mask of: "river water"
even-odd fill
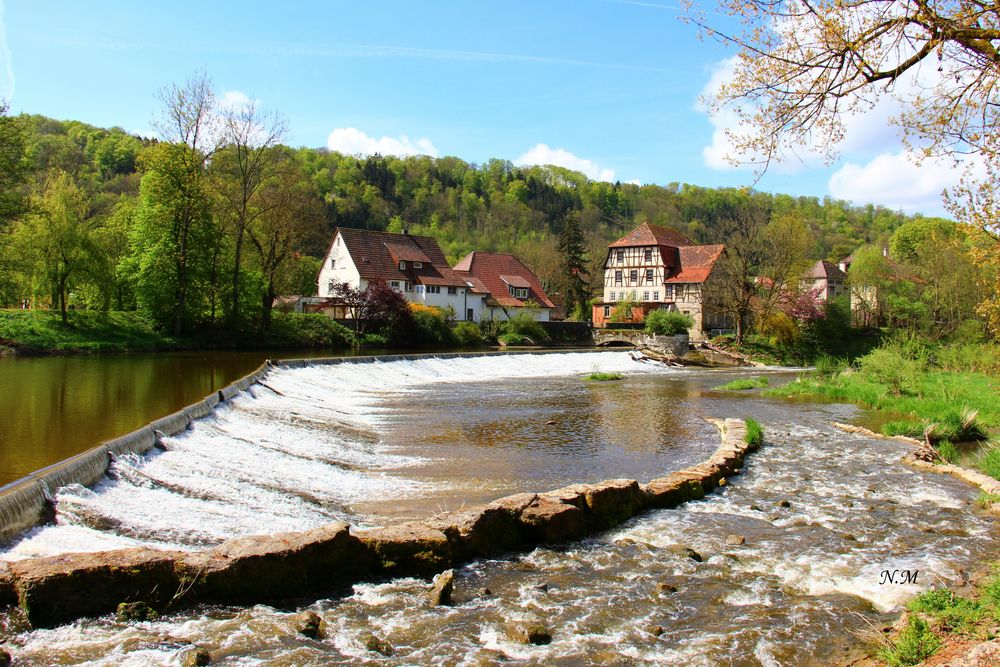
[[[0,554],[2,559],[134,545],[194,549],[237,535],[268,531],[300,530],[341,518],[357,525],[377,525],[428,515],[524,490],[543,491],[571,482],[620,477],[651,479],[705,458],[718,445],[718,433],[703,419],[752,416],[765,424],[767,444],[722,491],[674,510],[650,512],[587,541],[472,563],[456,571],[455,607],[429,607],[426,582],[409,578],[356,586],[344,596],[311,604],[328,626],[325,640],[311,640],[294,633],[293,610],[260,607],[191,609],[154,622],[125,625],[104,617],[31,633],[11,627],[7,647],[24,664],[178,664],[194,642],[210,650],[216,664],[528,664],[833,665],[864,644],[858,634],[886,620],[910,595],[990,561],[1000,544],[992,519],[974,512],[975,491],[950,477],[918,472],[898,464],[907,446],[840,433],[828,425],[833,420],[863,423],[867,416],[851,406],[783,401],[710,390],[739,372],[678,370],[639,364],[623,352],[419,360],[281,370],[167,444],[168,451],[116,462],[113,476],[93,490],[71,487],[58,493],[57,524],[36,529]],[[511,626],[540,621],[552,631],[552,644],[532,647],[516,641]],[[580,376],[596,368],[627,373],[621,382],[587,383]],[[372,633],[393,647],[391,656],[370,652],[363,643]],[[885,571],[907,571],[912,583],[886,583]],[[745,537],[744,545],[727,544],[730,534]],[[690,559],[684,548],[697,550],[703,562]],[[792,377],[775,371],[772,385]]]

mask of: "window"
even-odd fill
[[[516,291],[516,298],[521,299],[526,299],[528,296],[528,289],[524,288],[518,288]]]
[[[616,299],[616,292],[612,291],[611,293],[610,291],[610,301],[615,301]]]
[[[643,301],[648,303],[650,294],[649,291],[644,291],[643,294]]]
[[[404,260],[400,260],[398,266],[399,270],[406,270],[406,261]]]
[[[331,269],[336,268],[336,259],[332,258],[331,257],[330,263],[330,267]]]
[[[611,307],[606,305],[603,308],[603,313],[605,318],[609,318],[610,316],[611,311]]]
[[[415,289],[416,293],[421,294],[419,293],[424,293],[425,286],[421,284],[416,284]]]
[[[400,289],[401,283],[400,285],[400,281],[390,281],[390,286],[396,289]]]
[[[413,264],[413,268],[420,269],[418,268],[422,268],[422,262],[418,261],[414,261]]]
[[[333,293],[334,291],[335,284],[333,281],[329,281],[328,284],[328,295]]]
[[[631,270],[630,273],[630,283],[635,285],[638,281],[638,270]]]
[[[652,300],[655,301],[659,301],[659,293],[658,291],[654,291],[653,293]]]
[[[435,294],[440,293],[440,286],[436,285],[429,285],[427,286],[426,287],[426,292],[429,293],[433,293]]]
[[[616,251],[616,260],[618,264],[624,263],[624,254],[625,254],[623,250],[620,250]]]
[[[466,320],[469,321],[474,321],[474,309],[470,308],[468,308],[466,314]]]
[[[647,264],[648,263],[652,262],[652,249],[645,249],[644,254],[644,260]]]
[[[645,273],[645,278],[648,283],[652,283],[654,279],[654,270],[652,269],[647,269]]]
[[[449,295],[453,295],[457,294],[457,287],[453,286],[449,286],[447,292]]]
[[[635,300],[637,297],[637,290],[633,290],[635,289],[631,290],[631,296],[632,300]]]
[[[405,281],[404,284],[404,291],[407,292],[411,292],[412,290],[412,285],[410,281]]]
[[[620,270],[616,270],[615,273],[614,277],[615,285],[618,286],[622,284],[623,274],[624,273]]]

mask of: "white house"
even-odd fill
[[[474,251],[458,262],[454,268],[457,273],[465,279],[477,295],[481,297],[482,319],[504,321],[519,312],[531,312],[535,320],[548,322],[554,305],[545,292],[535,274],[514,255],[507,253],[493,253]]]
[[[349,228],[337,228],[318,275],[318,296],[322,298],[335,298],[335,285],[345,283],[356,289],[364,290],[371,281],[382,280],[402,293],[408,301],[446,309],[451,306],[458,320],[480,320],[484,294],[474,294],[468,282],[450,267],[436,240],[432,237],[382,232]]]

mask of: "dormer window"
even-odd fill
[[[406,270],[406,261],[404,260],[400,260],[398,266],[399,270],[404,271]]]
[[[524,288],[516,288],[512,285],[508,285],[508,290],[510,295],[518,299],[526,299],[528,296],[528,289]]]
[[[421,261],[414,261],[413,264],[413,268],[418,269],[422,268],[423,265]]]

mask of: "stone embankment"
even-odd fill
[[[114,613],[121,603],[141,602],[161,613],[200,603],[251,604],[332,594],[355,582],[410,575],[427,577],[472,559],[577,539],[593,532],[611,528],[648,509],[674,507],[712,491],[742,467],[745,455],[757,446],[746,442],[745,422],[736,419],[720,420],[721,445],[707,461],[644,484],[632,479],[616,479],[593,484],[576,484],[545,493],[524,493],[502,498],[485,505],[384,528],[359,530],[338,522],[303,532],[235,538],[207,550],[189,553],[138,548],[94,553],[78,553],[17,561],[0,566],[0,605],[19,605],[34,627],[49,627],[84,617]]]

